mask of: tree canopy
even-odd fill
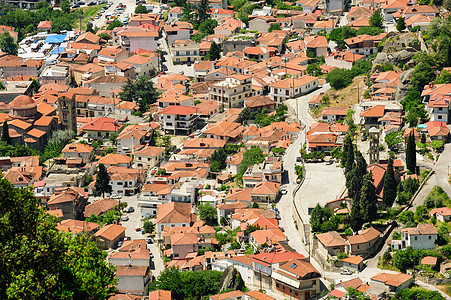
[[[413,173],[417,172],[416,171],[416,149],[415,138],[412,130],[407,139],[406,154],[406,166],[409,171]]]
[[[390,157],[388,161],[387,169],[384,176],[383,199],[383,200],[386,205],[386,207],[391,207],[393,204],[396,198],[397,192],[397,182],[394,173],[393,165],[393,161]]]
[[[106,253],[98,249],[93,242],[87,240],[85,236],[62,233],[55,229],[59,219],[48,214],[29,189],[16,189],[5,178],[0,178],[0,240],[0,258],[2,262],[0,266],[0,298],[5,299],[106,299],[116,290],[115,268],[106,262]]]
[[[18,53],[18,44],[15,43],[13,37],[8,33],[10,32],[4,32],[4,33],[0,35],[0,49],[4,52],[8,53],[10,55],[17,55]]]
[[[169,268],[162,271],[151,287],[152,291],[158,289],[171,291],[173,299],[177,300],[190,299],[188,300],[201,299],[205,296],[217,294],[219,292],[222,272],[216,271],[202,271],[198,272],[184,271],[174,268]]]
[[[204,221],[209,225],[212,226],[217,225],[217,212],[216,207],[212,206],[209,204],[205,204],[203,205],[199,205],[199,211],[200,219]]]
[[[111,193],[112,189],[111,185],[110,184],[110,177],[106,170],[105,166],[103,164],[99,164],[95,183],[96,193],[103,196],[107,193]]]
[[[11,139],[9,133],[8,125],[6,119],[3,124],[2,130],[1,141],[4,142],[9,145],[10,143],[11,145]]]
[[[136,6],[135,11],[136,14],[146,14],[148,11],[146,7],[140,4],[141,5]]]
[[[122,92],[119,93],[119,98],[124,101],[128,101],[137,103],[139,105],[139,109],[142,113],[146,112],[149,108],[151,104],[155,103],[157,99],[159,94],[149,76],[145,75],[146,76],[141,76],[135,81],[128,79],[126,84],[122,88]]]
[[[381,28],[383,27],[384,17],[380,9],[377,9],[370,18],[370,26],[373,27],[377,27]]]

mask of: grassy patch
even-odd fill
[[[377,267],[380,269],[390,270],[400,272],[400,270],[394,266],[393,262],[393,258],[390,262],[386,263],[382,261],[382,257],[379,257],[378,264],[377,262]]]
[[[425,199],[424,204],[428,208],[439,207],[450,206],[451,204],[451,200],[449,196],[442,188],[438,186],[434,186],[432,190]]]
[[[342,107],[346,108],[350,106],[358,103],[358,96],[362,97],[365,87],[366,89],[365,80],[365,76],[356,76],[353,80],[352,84],[345,88],[339,90],[335,90],[331,89],[326,92],[324,96],[328,96],[330,99],[330,105],[328,106],[335,107]]]

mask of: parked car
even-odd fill
[[[140,230],[141,232],[141,229],[138,225],[136,228],[135,226],[135,231],[139,232]]]
[[[343,270],[343,271],[339,273],[342,275],[351,275],[354,273],[350,270]]]
[[[132,237],[126,236],[124,237],[124,241],[128,241],[132,239],[130,238]]]
[[[128,213],[131,213],[135,211],[134,207],[129,207],[128,209]]]
[[[287,190],[286,189],[282,189],[281,192],[282,195],[286,195],[287,194]]]
[[[363,142],[367,140],[367,138],[366,134],[363,134],[361,138],[362,143]]]
[[[146,242],[147,244],[151,244],[152,242],[152,238],[148,237],[147,239],[146,237]]]
[[[327,160],[326,163],[326,165],[332,165],[333,163],[333,161],[331,160]]]
[[[124,216],[121,216],[121,220],[124,221],[128,221],[129,219],[130,218],[126,215],[122,215]]]
[[[78,8],[81,6],[77,3],[73,5],[72,8],[73,9]]]
[[[119,241],[117,245],[118,249],[119,248],[123,245],[123,241]]]
[[[296,162],[301,162],[301,157],[296,157]]]
[[[149,251],[149,255],[151,259],[154,257],[152,252]]]
[[[151,171],[151,175],[155,175],[156,171],[156,169],[152,169]]]
[[[86,5],[91,6],[97,5],[97,3],[95,2],[90,2]]]

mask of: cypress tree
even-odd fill
[[[112,192],[112,188],[110,184],[110,177],[107,172],[105,167],[103,164],[99,164],[96,179],[95,186],[96,192],[99,196],[100,192],[104,198],[105,193],[110,193]]]
[[[363,178],[363,185],[361,190],[360,205],[363,222],[370,222],[376,219],[378,214],[377,211],[377,200],[376,189],[373,183],[373,177],[372,172],[368,172]]]
[[[8,121],[4,121],[2,131],[1,141],[4,142],[8,143],[6,144],[11,144],[11,139],[9,134],[9,130],[7,122]]]
[[[367,172],[367,165],[365,160],[363,156],[360,151],[357,151],[356,156],[356,163],[354,168],[349,171],[346,175],[346,185],[348,189],[348,196],[354,200],[356,196],[360,195],[360,190],[362,186],[364,176]]]
[[[208,56],[210,61],[214,61],[218,60],[221,56],[220,57],[220,52],[221,50],[219,45],[214,42],[212,42],[212,43],[209,50]]]
[[[350,134],[348,134],[345,138],[343,145],[342,165],[345,169],[345,174],[349,173],[353,168],[354,166],[354,150],[352,142],[352,138]]]
[[[416,150],[415,139],[414,135],[412,131],[407,139],[406,154],[406,163],[407,169],[413,173],[417,172],[416,171]]]
[[[397,188],[397,183],[394,175],[393,164],[393,160],[389,157],[387,169],[384,176],[383,196],[383,200],[386,206],[387,207],[391,207],[393,204],[396,198]]]

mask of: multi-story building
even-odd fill
[[[218,101],[218,105],[223,105],[224,108],[236,108],[243,107],[244,103],[244,99],[252,96],[252,77],[247,75],[235,74],[226,77],[224,81],[216,83],[209,88],[210,94],[210,99]]]
[[[366,55],[364,56],[369,56],[377,53],[377,46],[388,33],[381,33],[380,35],[374,36],[367,35],[365,34],[343,40],[352,53]]]
[[[198,61],[202,59],[200,55],[199,44],[198,44],[191,40],[175,40],[171,46],[171,50],[172,60],[174,64],[180,64],[193,62]]]
[[[180,134],[188,134],[196,128],[198,115],[197,117],[196,109],[192,107],[178,106],[170,105],[165,108],[159,112],[160,117],[160,125],[165,133]]]
[[[270,85],[270,94],[271,100],[275,101],[279,105],[283,103],[286,100],[297,97],[304,94],[314,90],[314,89],[318,88],[319,83],[317,77],[307,75],[302,77],[298,79],[292,78],[287,78],[283,80],[277,82]]]

